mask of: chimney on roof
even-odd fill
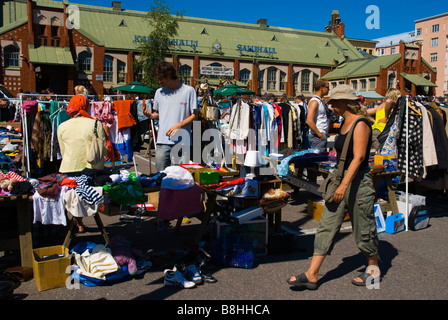
[[[111,8],[112,6],[113,10],[120,11],[122,10],[122,5],[121,1],[112,1]]]
[[[325,27],[325,32],[329,32],[330,33],[334,32],[338,37],[342,38],[345,34],[345,26],[343,22],[341,20],[339,13],[339,11],[335,9],[334,11],[333,9],[331,16],[331,20],[329,21],[329,25]]]
[[[257,24],[261,27],[267,27],[267,19],[258,19],[257,22]]]

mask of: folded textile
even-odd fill
[[[92,205],[87,204],[78,194],[74,189],[70,189],[65,192],[64,197],[65,208],[72,216],[79,217],[83,217],[92,216],[97,213],[99,209],[102,202],[97,203]],[[92,187],[95,191],[102,195],[103,189],[102,187]]]
[[[111,253],[107,250],[105,246],[100,244],[93,248],[91,251],[87,250],[81,254],[75,252],[74,254],[76,265],[80,267],[80,268],[77,272],[84,275],[95,278],[104,280],[106,279],[106,275],[117,271],[119,268],[116,262]]]

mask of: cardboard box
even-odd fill
[[[70,274],[66,273],[67,269],[71,264],[71,257],[69,254],[69,249],[63,246],[54,246],[39,248],[33,250],[33,269],[34,277],[38,290],[42,291],[65,286],[66,284],[66,280]],[[46,259],[46,257],[56,255],[56,257]]]
[[[203,168],[199,169],[194,169],[193,177],[194,177],[195,182],[196,182],[201,185],[211,184],[215,184],[219,183],[219,180],[220,176],[219,172],[209,168]]]
[[[252,242],[255,248],[255,255],[267,255],[268,233],[268,220],[263,217],[258,217],[252,220],[247,221],[243,223],[235,225],[221,222],[214,216],[213,218],[214,220],[215,232],[211,234],[214,234],[216,238],[211,240],[216,240],[225,235],[230,234],[235,234],[247,236]]]
[[[383,167],[385,172],[392,171],[396,171],[397,169],[397,154],[390,154],[386,155],[375,155],[374,158],[374,164],[377,165],[382,165]]]
[[[318,221],[320,221],[321,216],[323,211],[324,205],[325,205],[324,200],[316,201],[308,200],[308,216]],[[344,219],[344,221],[348,221],[350,219],[350,215],[349,217],[348,213]]]

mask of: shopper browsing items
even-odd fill
[[[62,157],[62,161],[60,167],[59,172],[71,177],[79,176],[84,169],[92,169],[94,166],[86,160],[90,149],[95,138],[95,129],[98,139],[102,142],[103,154],[107,155],[107,150],[105,134],[103,127],[100,121],[96,121],[89,115],[90,105],[88,100],[85,95],[80,93],[74,96],[70,101],[67,108],[67,112],[71,118],[60,124],[57,131],[57,135]],[[74,217],[80,232],[84,232],[84,226],[82,222],[82,217]],[[96,164],[95,169],[104,169],[104,158],[101,162]]]
[[[323,98],[329,93],[329,86],[328,82],[318,79],[314,85],[315,95],[310,100],[308,104],[307,118],[306,123],[309,128],[308,139],[310,144],[310,148],[315,149],[319,149],[321,152],[326,150],[327,140],[330,125],[331,111],[323,100]]]
[[[159,119],[159,127],[157,139],[156,156],[156,168],[159,172],[175,163],[177,164],[188,162],[190,157],[184,151],[191,146],[191,124],[197,117],[197,96],[193,87],[184,84],[179,81],[176,71],[173,65],[167,62],[163,61],[157,64],[153,70],[153,75],[159,82],[162,87],[157,90],[155,94],[152,113],[148,108],[144,107],[143,112],[149,119]],[[178,159],[179,154],[172,154],[173,147],[180,143],[186,146],[183,153],[180,159]],[[184,129],[190,136],[189,141],[183,141],[184,134],[180,140],[178,129]]]
[[[385,102],[373,108],[368,109],[367,112],[370,115],[375,117],[375,121],[372,127],[372,151],[377,152],[380,146],[380,142],[378,140],[378,136],[382,133],[385,128],[390,114],[392,109],[397,102],[401,94],[399,90],[394,88],[387,91],[385,98]]]
[[[314,253],[308,270],[300,275],[292,277],[286,281],[290,284],[296,286],[303,286],[312,290],[317,289],[318,275],[319,270],[326,256],[331,253],[336,235],[347,213],[350,215],[355,241],[361,252],[367,257],[368,267],[366,271],[351,281],[354,285],[365,286],[381,279],[378,264],[378,242],[374,212],[375,191],[368,163],[372,134],[371,125],[368,119],[361,115],[365,115],[352,88],[348,85],[342,85],[333,89],[329,103],[331,103],[336,114],[343,117],[343,123],[338,136],[335,141],[338,163],[347,134],[354,124],[354,129],[351,141],[350,141],[344,168],[344,174],[341,182],[334,194],[334,201],[330,203],[325,203],[318,229],[315,236]]]

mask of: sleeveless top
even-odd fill
[[[323,100],[316,96],[312,96],[314,97],[310,100],[310,102],[314,100],[318,102],[318,107],[317,112],[314,119],[317,129],[322,133],[326,135],[328,135],[329,129],[329,119],[327,113],[328,108],[325,104]],[[310,134],[314,134],[311,129],[309,132]]]
[[[343,148],[348,132],[344,134],[339,133],[335,140],[334,148],[336,149],[337,155],[337,163],[339,163],[340,156],[342,152]],[[369,169],[369,160],[370,152],[372,141],[372,131],[370,131],[369,138],[369,142],[365,152],[365,158],[361,164],[359,169]],[[346,170],[350,164],[354,157],[353,148],[353,135],[348,147],[344,170]],[[362,119],[356,124],[358,125],[361,121],[364,122],[371,128],[371,123],[366,119]],[[342,124],[341,127],[342,129]]]
[[[375,121],[373,125],[372,126],[372,130],[376,129],[380,131],[381,132],[383,131],[386,125],[386,122],[379,123],[379,119],[380,120],[386,117],[386,112],[384,106],[383,107],[383,108],[377,112],[376,111],[375,117]]]

